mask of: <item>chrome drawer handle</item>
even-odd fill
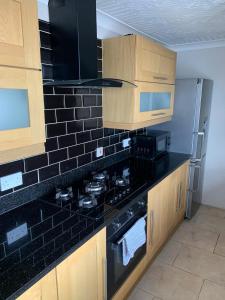
[[[154,113],[156,114],[152,114],[152,116],[156,116],[165,115],[167,113]]]
[[[168,78],[167,77],[153,76],[154,79],[163,80],[168,80]]]
[[[149,245],[153,244],[153,240],[154,228],[154,212],[155,211],[151,210],[150,215],[150,234],[149,241]]]

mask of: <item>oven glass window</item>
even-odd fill
[[[165,92],[154,92],[156,93],[148,92],[141,92],[140,95],[140,112],[145,112],[159,110],[165,109],[169,109],[170,107],[171,93]]]
[[[26,128],[30,126],[29,113],[29,108],[28,91],[24,89],[11,89],[4,88],[0,89],[0,131],[17,129],[22,128]]]

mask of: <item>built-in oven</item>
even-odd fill
[[[125,209],[125,211],[119,213],[117,217],[113,219],[111,224],[107,228],[107,299],[111,299],[115,293],[121,286],[145,255],[146,253],[146,242],[141,246],[137,249],[133,256],[127,265],[123,265],[123,257],[122,246],[124,235],[140,218],[144,218],[147,224],[147,192],[134,198]],[[145,227],[146,241],[147,239],[147,225]]]

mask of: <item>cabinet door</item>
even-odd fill
[[[1,108],[0,113],[0,163],[7,161],[14,160],[19,158],[44,152],[45,132],[43,93],[42,86],[42,78],[41,71],[30,70],[15,68],[0,67],[0,104]]]
[[[147,251],[149,259],[150,260],[163,244],[167,237],[167,232],[168,232],[167,228],[168,210],[167,200],[169,188],[169,182],[168,178],[166,178],[148,193],[148,247]]]
[[[155,120],[161,118],[165,118],[173,115],[174,101],[174,89],[175,89],[174,85],[160,84],[146,83],[138,83],[138,88],[135,89],[135,122],[142,122],[150,120]]]
[[[106,274],[105,270],[106,260],[106,243],[105,230],[103,230],[95,236],[89,241],[84,244],[84,245],[68,258],[64,261],[56,268],[57,272],[58,292],[59,300],[88,300],[86,299],[95,300],[99,300],[106,299],[106,289],[105,282]]]
[[[1,65],[30,68],[41,69],[40,56],[40,46],[38,26],[37,7],[37,0],[1,0],[0,3],[0,65]]]
[[[43,278],[35,284],[17,299],[18,300],[58,300],[57,291],[56,277],[56,273],[55,269],[49,273]]]
[[[137,40],[136,45],[137,49],[136,62],[136,75],[135,79],[138,81],[155,82],[162,83],[175,84],[176,58],[176,53],[165,48],[149,39],[145,38],[141,36],[137,36],[136,39]]]

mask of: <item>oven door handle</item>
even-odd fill
[[[116,244],[117,246],[121,244],[125,238],[124,235],[121,239],[116,242]],[[147,213],[142,217],[140,218],[146,218],[147,217]]]

